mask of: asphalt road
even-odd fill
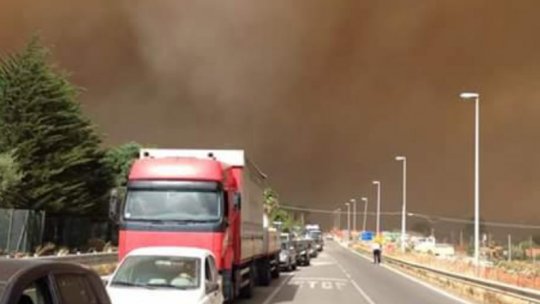
[[[302,267],[291,273],[282,273],[280,280],[273,280],[271,287],[256,287],[253,299],[237,301],[241,304],[261,304],[288,303],[303,304],[328,303],[339,304],[344,303],[367,304],[418,304],[422,303],[433,304],[448,304],[467,303],[401,274],[383,265],[374,265],[367,259],[356,254],[334,242],[327,242],[325,249],[317,258],[312,260],[312,265],[308,267]]]

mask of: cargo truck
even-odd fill
[[[200,150],[178,149],[141,149],[139,158],[132,165],[129,174],[125,198],[121,199],[111,198],[110,214],[119,222],[119,256],[120,260],[133,249],[151,246],[185,246],[208,249],[215,255],[217,265],[223,280],[223,292],[227,303],[240,296],[249,298],[255,285],[269,285],[272,278],[279,277],[279,261],[280,241],[278,231],[270,227],[263,206],[263,192],[266,185],[266,177],[246,156],[244,150]]]

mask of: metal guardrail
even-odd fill
[[[405,266],[433,273],[456,280],[467,283],[496,292],[505,294],[520,298],[524,300],[531,301],[535,303],[540,303],[540,291],[532,289],[515,286],[499,282],[464,275],[430,267],[415,263],[387,256],[384,257],[385,261],[400,266]],[[368,253],[363,249],[361,250],[365,253]]]
[[[47,256],[33,257],[32,259],[52,260],[59,261],[76,263],[88,266],[94,266],[106,264],[115,264],[118,260],[118,253],[115,252],[111,253],[89,253],[72,255],[60,256]]]

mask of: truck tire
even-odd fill
[[[280,256],[276,255],[273,260],[274,266],[273,271],[272,269],[271,275],[272,279],[276,279],[280,277],[279,259],[279,257]]]
[[[270,265],[269,261],[265,259],[259,262],[258,275],[259,273],[259,285],[264,286],[269,286],[271,282],[272,276]]]
[[[252,298],[253,294],[253,290],[255,281],[255,272],[252,265],[251,267],[250,265],[249,278],[249,284],[248,284],[240,289],[240,297],[245,298],[243,299],[248,299]]]
[[[223,279],[223,289],[224,303],[227,304],[233,303],[235,297],[235,293],[234,280],[233,281],[234,275],[230,272],[224,276]]]

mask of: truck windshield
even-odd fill
[[[219,221],[222,213],[221,198],[220,192],[216,191],[192,191],[161,189],[152,190],[138,189],[131,189],[127,195],[124,216],[126,220],[161,220],[184,221],[199,221],[204,222],[215,221]]]
[[[308,234],[309,237],[315,240],[321,239],[322,238],[321,233],[320,231],[309,231]]]
[[[169,256],[129,256],[120,266],[111,282],[111,286],[130,287],[148,287],[186,289],[197,289],[200,285],[200,259],[196,258]]]

